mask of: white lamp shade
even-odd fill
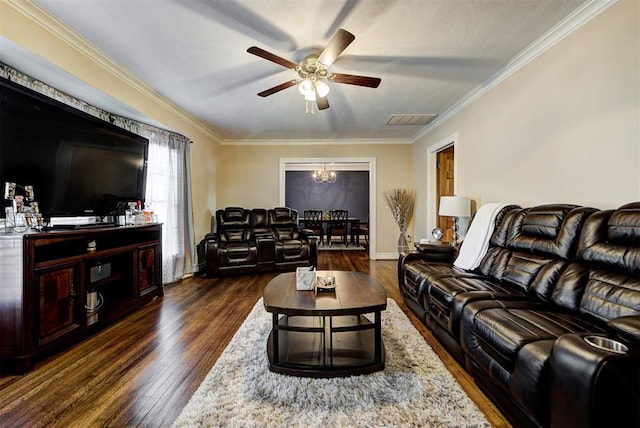
[[[317,81],[315,85],[316,90],[318,94],[320,97],[324,97],[328,94],[330,90],[329,86],[325,83],[321,81]]]
[[[299,85],[299,90],[301,94],[306,96],[306,95],[311,93],[315,93],[311,82],[307,79],[304,79]]]
[[[452,196],[442,196],[440,199],[439,214],[440,216],[461,217],[470,217],[470,201],[468,197]]]

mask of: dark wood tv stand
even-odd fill
[[[146,225],[20,234],[0,235],[0,371],[29,371],[36,360],[72,344],[96,332],[135,310],[152,299],[163,295],[162,285],[161,224]],[[86,309],[87,297],[92,291],[103,302],[97,310]],[[88,250],[95,242],[95,250]]]

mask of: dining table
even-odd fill
[[[359,229],[360,223],[360,219],[355,217],[347,217],[348,233],[350,237],[350,243],[354,245],[360,243],[355,241],[359,240],[359,238],[354,232]],[[322,227],[323,233],[326,237],[327,232],[327,228],[329,224],[333,221],[341,221],[339,220],[322,219]],[[305,227],[305,218],[303,217],[298,218],[300,227],[303,228]]]

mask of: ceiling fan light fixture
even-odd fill
[[[326,97],[330,90],[329,86],[325,83],[319,80],[309,79],[303,79],[298,86],[299,92],[304,96],[307,101],[316,101],[316,94],[321,97]]]
[[[328,109],[330,105],[327,99],[330,88],[326,81],[366,87],[377,88],[381,82],[380,78],[338,73],[329,73],[328,68],[353,41],[356,36],[343,29],[339,28],[320,54],[312,53],[307,56],[297,64],[255,46],[250,47],[247,52],[297,72],[298,79],[289,81],[258,93],[258,96],[266,97],[292,86],[298,86],[298,90],[305,97],[306,113],[315,113],[315,105],[319,111]]]
[[[317,92],[320,97],[325,97],[329,94],[330,89],[328,85],[322,81],[317,81],[315,84],[315,88]]]
[[[305,79],[300,82],[299,87],[299,92],[306,97],[308,94],[313,93],[315,94],[315,91],[314,91],[312,82],[308,79]]]

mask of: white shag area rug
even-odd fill
[[[382,312],[382,329],[386,355],[385,370],[371,374],[342,378],[319,379],[294,377],[270,372],[266,350],[268,337],[271,327],[271,314],[266,312],[261,298],[174,423],[174,427],[281,427],[285,426],[306,427],[433,427],[490,427],[485,417],[468,397],[421,335],[394,301],[388,298],[387,311]]]

